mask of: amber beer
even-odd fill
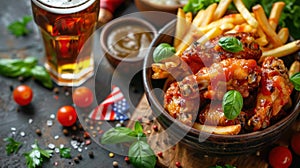
[[[44,44],[46,57],[45,67],[50,73],[53,79],[58,85],[67,86],[78,86],[84,82],[94,74],[94,62],[92,54],[92,47],[93,39],[91,38],[94,32],[97,20],[100,6],[99,4],[99,0],[31,0],[34,19],[40,30]]]

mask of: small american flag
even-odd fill
[[[129,118],[127,114],[128,110],[129,110],[129,106],[124,96],[119,87],[115,86],[112,87],[113,90],[112,91],[103,102],[99,105],[89,114],[89,118],[91,119],[98,120],[110,120],[108,121],[115,120],[126,120]]]

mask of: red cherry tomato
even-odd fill
[[[60,123],[61,125],[66,126],[71,126],[75,123],[77,119],[77,115],[74,107],[72,106],[64,106],[60,108],[59,109],[57,112],[57,119]]]
[[[93,95],[92,91],[88,88],[83,86],[83,87],[76,88],[73,93],[72,98],[73,96],[73,100],[76,105],[76,106],[81,107],[87,107],[91,105],[93,101]]]
[[[17,104],[21,105],[19,106],[24,106],[29,104],[32,100],[33,96],[33,92],[31,88],[29,86],[25,85],[21,85],[17,87],[16,87],[13,92],[13,98]]]
[[[292,138],[291,139],[291,145],[292,149],[296,154],[300,156],[300,132],[293,134]]]
[[[269,154],[269,161],[270,165],[274,168],[287,168],[291,165],[292,161],[292,156],[291,152],[287,147],[281,146],[277,146],[272,149]]]

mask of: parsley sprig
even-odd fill
[[[146,136],[143,132],[143,130],[142,126],[139,122],[135,122],[134,131],[129,128],[123,127],[118,127],[112,128],[105,132],[102,137],[101,139],[101,143],[104,144],[110,144],[126,142],[132,142],[131,147],[130,145],[129,150],[128,154],[130,162],[136,167],[152,168],[155,167],[156,161],[156,157],[153,151],[150,146],[146,141]]]
[[[8,155],[13,153],[17,153],[20,148],[22,145],[22,143],[14,140],[13,138],[9,137],[8,137],[3,140],[6,142],[8,142],[8,144],[6,144],[6,152]]]
[[[34,143],[32,150],[24,154],[26,160],[26,164],[28,168],[34,168],[42,165],[43,161],[50,158],[53,151],[51,150],[45,150],[39,147],[37,141],[35,141],[35,145]]]
[[[7,28],[11,33],[17,37],[23,36],[29,34],[30,30],[27,28],[27,24],[32,20],[32,17],[30,16],[25,16],[21,19],[23,20],[18,20],[13,22],[9,24]]]
[[[70,154],[71,150],[72,149],[68,148],[63,147],[65,148],[61,148],[59,149],[60,157],[63,158],[71,158],[71,152]]]

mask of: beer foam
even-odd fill
[[[32,0],[33,4],[34,3],[41,8],[47,11],[58,14],[68,14],[75,13],[81,11],[85,9],[94,3],[97,0]]]

